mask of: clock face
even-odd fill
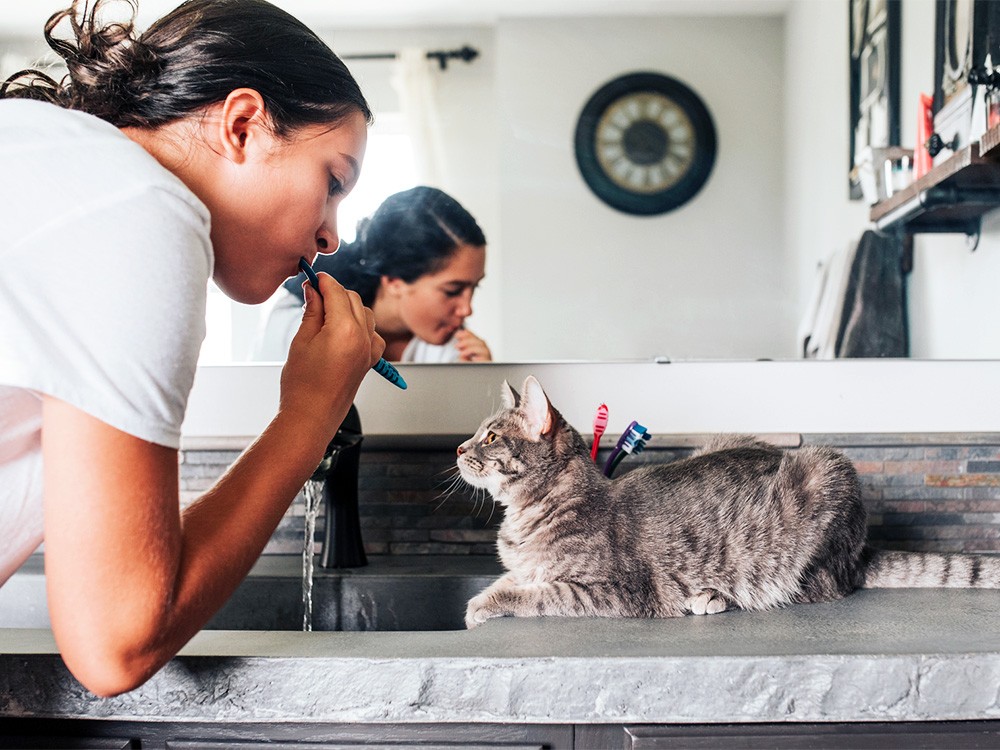
[[[675,79],[653,73],[634,73],[615,79],[598,90],[587,103],[578,121],[575,142],[577,161],[584,179],[596,195],[614,208],[633,214],[659,214],[676,208],[694,196],[707,180],[715,158],[716,142],[714,126],[707,109],[695,93]]]
[[[693,160],[696,135],[691,119],[674,101],[658,93],[641,92],[624,96],[611,103],[600,118],[595,136],[598,161],[605,174],[623,189],[650,194],[655,194],[673,186],[689,170]]]

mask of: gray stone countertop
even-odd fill
[[[652,722],[874,721],[1000,719],[1000,592],[970,590],[862,590],[841,602],[794,606],[767,613],[730,612],[712,616],[653,621],[551,618],[494,620],[472,631],[326,633],[202,631],[165,668],[141,688],[113,699],[98,699],[81,688],[64,669],[49,630],[0,629],[0,716],[131,718],[147,721],[452,722],[583,723]]]

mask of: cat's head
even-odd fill
[[[498,412],[484,421],[473,437],[458,446],[457,466],[463,479],[471,485],[488,490],[492,496],[503,504],[509,504],[513,499],[511,494],[519,483],[526,480],[533,483],[544,482],[546,476],[562,472],[569,462],[588,454],[586,446],[578,432],[569,425],[552,405],[537,380],[530,375],[523,384],[521,397],[505,380],[501,389],[502,407]]]

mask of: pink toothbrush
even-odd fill
[[[593,423],[593,431],[594,437],[591,449],[591,458],[596,464],[597,460],[597,456],[600,440],[606,429],[608,422],[608,408],[606,404],[602,403],[598,408]]]

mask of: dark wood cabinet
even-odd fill
[[[1000,747],[1000,722],[991,721],[968,722],[859,723],[785,723],[721,725],[633,725],[577,727],[574,747],[595,750],[602,748],[620,748],[624,750],[718,750],[722,748],[737,748],[744,750],[898,750],[958,750],[995,748]]]
[[[715,750],[719,748],[739,748],[743,750],[881,750],[885,749],[930,750],[946,747],[950,750],[992,749],[1000,746],[1000,721],[857,723],[673,724],[540,725],[520,724],[404,724],[364,725],[292,723],[244,724],[167,723],[81,720],[0,719],[0,748],[51,750],[74,750],[78,748],[164,750],[258,750],[265,747],[292,750],[457,750]]]
[[[143,750],[258,750],[262,748],[283,748],[287,750],[353,750],[357,749],[434,750],[475,748],[485,750],[573,750],[574,727],[570,725],[470,724],[389,724],[261,723],[145,722],[82,720],[0,719],[0,748],[31,748],[41,750],[68,750],[78,748],[136,748]]]

